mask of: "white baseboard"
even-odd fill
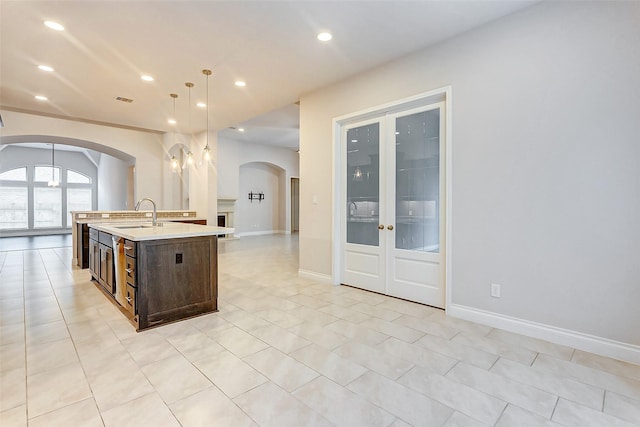
[[[446,311],[447,315],[505,330],[563,345],[593,353],[633,363],[640,364],[640,346],[617,341],[539,323],[495,313],[457,304],[450,304]]]
[[[331,275],[327,275],[307,270],[298,269],[298,274],[300,277],[309,279],[317,281],[322,283],[329,284],[333,284],[333,280]]]

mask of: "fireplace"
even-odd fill
[[[220,199],[217,199],[218,214],[217,221],[219,226],[234,228],[234,219],[235,205],[236,199],[231,199],[224,198]],[[223,236],[218,236],[226,239],[233,238],[235,234],[231,233]]]
[[[217,225],[220,227],[226,227],[226,223],[227,215],[226,213],[222,214],[218,214],[217,219]],[[223,238],[227,236],[224,234],[221,235],[218,235],[219,238]]]

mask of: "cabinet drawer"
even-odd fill
[[[134,317],[136,313],[136,295],[137,289],[131,285],[127,284],[125,295],[124,308]]]
[[[136,259],[126,255],[125,265],[126,263],[125,271],[126,283],[132,286],[135,287],[137,286],[136,279]]]
[[[111,234],[100,231],[99,234],[98,239],[100,243],[111,247],[113,243],[112,242],[112,238]]]
[[[99,234],[98,230],[91,228],[89,230],[89,238],[93,240],[98,240],[98,236]]]
[[[125,247],[124,245],[125,253],[126,255],[132,257],[136,258],[136,252],[137,246],[136,242],[128,240],[125,240]]]

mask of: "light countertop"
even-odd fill
[[[131,222],[146,223],[151,221],[151,216],[144,216],[146,217],[132,218],[124,217],[102,218],[85,218],[74,220],[75,223],[82,224],[114,223]],[[187,221],[202,220],[206,220],[206,218],[194,217],[158,217],[158,222],[173,221]]]
[[[139,241],[195,237],[229,234],[234,232],[235,228],[207,226],[194,224],[173,222],[161,222],[163,226],[153,227],[151,222],[144,222],[126,221],[128,222],[110,223],[101,222],[95,223],[88,224],[92,228],[133,241]]]

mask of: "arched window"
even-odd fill
[[[27,169],[25,166],[0,173],[0,229],[28,229],[28,198]]]
[[[66,201],[67,227],[71,226],[72,220],[71,211],[88,211],[92,210],[92,183],[91,178],[77,171],[67,169],[66,172],[67,196]]]
[[[72,225],[71,211],[92,210],[94,185],[90,177],[76,170],[40,165],[27,166],[0,172],[0,230],[26,230],[68,228]],[[52,181],[59,182],[57,186],[50,185]]]

